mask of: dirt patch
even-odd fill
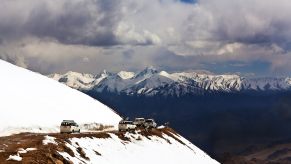
[[[29,161],[31,163],[49,163],[45,157],[44,158],[45,154],[43,150],[42,141],[44,137],[43,135],[26,133],[22,133],[24,134],[19,134],[11,136],[5,137],[0,137],[0,149],[4,149],[4,152],[0,152],[0,163],[20,163],[22,162],[11,161],[6,161],[6,159],[10,156],[8,155],[13,155],[17,154],[17,150],[21,148],[25,149],[28,148],[35,148],[38,150],[28,151],[27,153],[21,154],[19,155],[24,159],[21,161],[24,163]]]
[[[82,138],[86,137],[95,138],[110,138],[110,135],[106,133],[92,133],[70,134],[55,134],[57,133],[49,134],[40,134],[24,133],[14,135],[5,137],[0,137],[0,163],[3,164],[25,163],[38,164],[72,164],[73,162],[68,160],[61,156],[58,152],[67,152],[70,156],[74,157],[75,155],[71,149],[66,146],[66,143],[72,144],[70,138]],[[16,155],[20,148],[26,149],[27,148],[36,148],[36,150],[30,151],[19,155],[23,158],[21,162],[15,161],[6,161],[10,155]],[[55,141],[59,144],[57,145],[49,143],[48,145],[43,145],[44,136],[50,136],[55,137]],[[84,150],[80,150],[80,155],[86,157]]]
[[[65,134],[61,134],[57,133],[49,134],[49,136],[52,136],[60,140],[64,140],[72,138],[86,138],[84,137],[93,138],[111,138],[111,136],[107,133],[103,132],[99,132],[95,133],[91,132],[93,133],[81,133]]]

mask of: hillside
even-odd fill
[[[54,132],[59,131],[58,127],[63,119],[72,119],[81,124],[85,124],[96,123],[115,126],[122,118],[113,111],[113,110],[96,100],[80,92],[70,88],[53,80],[34,72],[21,68],[0,60],[0,73],[2,77],[0,83],[0,113],[1,111],[0,120],[0,136],[8,135],[21,132]]]
[[[179,163],[188,164],[198,163],[203,164],[213,164],[218,163],[188,141],[169,128],[154,129],[150,131],[138,130],[132,133],[126,132],[107,132],[79,134],[69,134],[65,135],[57,134],[32,134],[28,133],[16,135],[8,137],[0,137],[0,163],[26,163],[28,162],[33,163],[73,163],[84,164],[89,163],[112,164],[127,163],[125,164],[138,163],[142,164],[157,163],[175,164]]]
[[[264,164],[271,164],[275,163],[280,164],[287,164],[291,163],[291,148],[290,150],[291,144],[290,139],[288,139],[288,140],[276,142],[270,144],[264,145],[257,145],[250,147],[246,150],[236,155],[226,154],[221,160],[223,163],[228,164],[239,164],[243,163],[248,164],[257,164],[255,163]]]

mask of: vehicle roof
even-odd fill
[[[120,121],[120,123],[132,123],[132,121]]]
[[[64,120],[61,122],[76,122],[73,120]]]
[[[145,119],[143,118],[134,118],[137,119]]]

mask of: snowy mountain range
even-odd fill
[[[110,92],[124,93],[128,95],[142,95],[151,96],[155,95],[174,96],[179,96],[187,94],[202,94],[208,92],[230,92],[253,91],[276,91],[289,90],[291,87],[291,78],[285,77],[287,78],[249,78],[236,75],[215,75],[203,72],[187,72],[169,73],[165,71],[159,71],[153,67],[148,67],[145,69],[138,73],[122,71],[117,73],[112,73],[105,71],[97,75],[85,74],[74,72],[69,72],[65,74],[52,74],[48,76],[75,89],[84,91],[93,90],[97,92],[101,92],[105,91]]]

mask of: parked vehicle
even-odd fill
[[[136,125],[134,125],[132,121],[126,121],[122,120],[121,122],[120,120],[118,127],[119,131],[134,131],[136,127]]]
[[[60,127],[60,133],[73,133],[77,132],[80,133],[80,128],[78,124],[73,120],[63,120]]]
[[[134,124],[138,127],[144,126],[145,120],[144,118],[135,118],[134,122],[132,123]]]
[[[157,124],[154,120],[155,119],[146,119],[144,124],[145,128],[156,128]]]

